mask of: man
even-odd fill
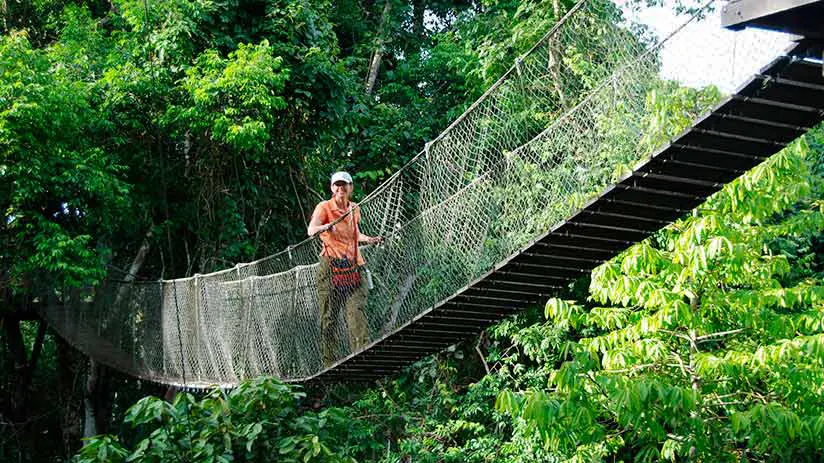
[[[307,229],[308,236],[320,235],[323,246],[319,261],[318,278],[318,297],[320,306],[322,355],[325,366],[329,366],[340,357],[339,320],[340,311],[344,309],[344,314],[348,328],[349,353],[355,351],[365,346],[369,339],[369,331],[364,311],[366,307],[368,291],[366,274],[363,268],[365,262],[359,250],[359,242],[372,244],[381,242],[382,238],[368,236],[359,232],[360,209],[351,199],[353,188],[352,176],[346,172],[335,172],[331,178],[331,186],[332,198],[321,202],[316,206]]]

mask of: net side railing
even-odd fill
[[[369,342],[378,342],[482,275],[543,232],[564,219],[723,98],[725,92],[775,56],[785,38],[731,33],[705,25],[712,5],[655,36],[650,30],[643,34],[610,2],[582,1],[452,125],[361,203],[363,233],[386,236],[384,244],[362,250],[375,281],[364,310]],[[311,238],[276,255],[219,272],[184,279],[107,285],[69,296],[43,314],[61,334],[87,354],[132,375],[154,381],[190,387],[230,386],[245,378],[268,374],[296,382],[314,376],[365,346],[351,341],[352,326],[359,323],[340,302],[333,333],[322,336],[318,292],[320,241]],[[703,83],[683,82],[689,75],[712,76],[717,87],[701,88]],[[681,54],[675,64],[662,58],[674,51]],[[680,101],[671,109],[661,101]],[[331,348],[335,355],[331,362],[326,357]]]

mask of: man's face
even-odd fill
[[[331,189],[333,196],[337,199],[349,199],[353,190],[353,185],[342,181],[338,181],[332,184]]]

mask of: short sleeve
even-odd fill
[[[322,224],[330,223],[329,222],[327,211],[327,209],[325,206],[325,202],[321,202],[317,204],[317,205],[313,213],[313,217],[318,217],[321,223]]]

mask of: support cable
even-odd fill
[[[185,368],[185,361],[182,337],[180,310],[178,302],[178,298],[175,279],[173,282],[173,292],[175,304],[178,339],[180,357],[181,371],[184,393],[186,393],[187,383]],[[193,432],[190,418],[191,408],[187,403],[185,417],[186,421],[187,433],[189,440],[189,445],[191,446]]]

